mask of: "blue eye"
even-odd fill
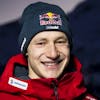
[[[60,46],[69,46],[69,45],[68,41],[64,40],[60,40],[56,41],[56,44]]]
[[[36,45],[40,45],[41,46],[47,44],[44,42],[37,42]]]
[[[68,42],[67,41],[61,40],[57,41],[56,43],[60,44],[64,44]]]
[[[38,45],[43,45],[45,43],[41,42],[39,43],[36,44]]]

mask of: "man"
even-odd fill
[[[81,71],[81,65],[77,59],[71,54],[72,45],[72,41],[71,40],[72,36],[69,27],[68,20],[66,17],[66,15],[62,9],[55,5],[45,3],[41,2],[37,2],[26,7],[23,13],[21,21],[22,27],[21,34],[20,32],[19,39],[19,45],[21,49],[22,54],[17,55],[13,57],[9,60],[7,64],[4,72],[1,77],[0,82],[0,98],[2,98],[2,100],[9,100],[7,99],[14,100],[97,100],[89,94],[88,95],[87,90],[84,86],[83,83],[83,79]]]

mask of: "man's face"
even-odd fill
[[[27,51],[26,55],[28,56],[29,75],[30,78],[58,78],[62,73],[65,67],[67,67],[68,63],[69,63],[70,55],[70,50],[69,46],[68,39],[64,33],[63,32],[55,31],[44,31],[39,33],[35,36],[34,36],[29,45]]]

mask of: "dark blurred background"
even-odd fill
[[[58,3],[66,12],[69,18],[70,24],[72,30],[73,36],[73,54],[74,54],[78,57],[81,62],[83,66],[82,69],[84,76],[85,84],[89,91],[89,92],[98,97],[98,100],[100,100],[100,62],[100,1],[98,0],[85,0],[82,2],[77,2],[71,2],[72,0],[69,2],[70,4],[74,3],[73,7],[72,5],[71,8],[72,9],[68,11],[63,7],[70,7],[65,5],[63,6],[63,3],[59,2]],[[19,21],[20,17],[15,20],[0,25],[0,74],[2,74],[5,65],[7,61],[11,56],[16,54],[20,52],[17,42],[18,35],[20,31],[21,27],[19,24]],[[67,5],[68,5],[68,3],[67,1]],[[39,0],[42,1],[44,0]]]
[[[80,3],[70,14],[69,12],[69,17],[72,30],[73,36],[73,44],[74,42],[73,52],[80,60],[83,65],[82,70],[84,74],[85,83],[88,88],[89,91],[90,89],[90,92],[96,95],[99,99],[100,100],[100,1],[98,0],[85,0],[85,2]]]

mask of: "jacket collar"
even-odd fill
[[[60,80],[50,78],[48,79],[31,79],[25,80],[17,78],[13,75],[14,69],[15,64],[20,64],[27,67],[27,62],[25,58],[22,54],[18,54],[20,55],[17,55],[11,58],[8,62],[6,66],[5,70],[2,75],[0,79],[0,91],[5,91],[11,93],[19,93],[21,94],[35,96],[40,98],[44,98],[44,99],[52,97],[52,96],[54,93],[54,88],[53,90],[54,86],[52,89],[52,84],[53,82],[58,89],[57,90],[59,94],[60,98],[74,98],[78,96],[86,91],[86,88],[84,88],[83,83],[83,77],[81,73],[81,65],[78,60],[74,56],[73,61],[74,65],[76,69],[75,71],[70,73],[66,73]],[[17,85],[17,87],[14,86],[8,83],[11,81],[12,83],[12,80],[19,83]],[[18,86],[20,87],[20,86],[23,81],[26,88],[22,89],[23,86],[20,88],[18,88]]]

